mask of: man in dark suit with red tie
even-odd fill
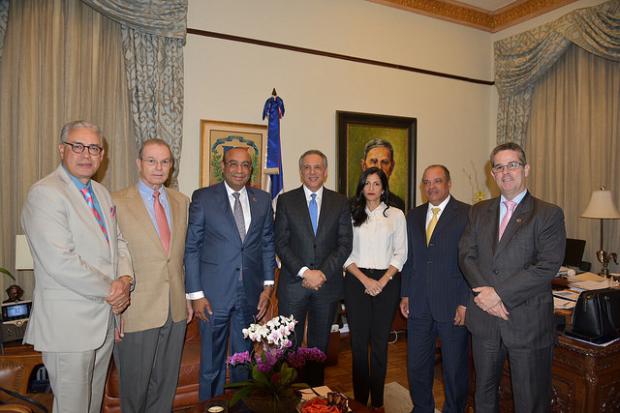
[[[300,345],[304,337],[304,324],[308,319],[307,340],[308,347],[316,347],[326,352],[331,326],[334,319],[337,304],[343,295],[343,265],[352,250],[352,225],[348,201],[344,196],[324,188],[323,184],[327,178],[327,157],[319,150],[308,150],[299,159],[300,173],[303,183],[301,187],[280,195],[277,203],[275,225],[276,251],[282,263],[282,270],[280,275],[278,289],[279,313],[287,316],[292,314],[298,322],[295,331],[296,346]],[[323,384],[323,367],[315,366],[306,371],[306,382],[314,386]]]
[[[566,237],[563,212],[558,206],[544,202],[532,196],[526,189],[526,179],[530,170],[523,149],[513,142],[498,145],[491,153],[492,174],[501,192],[500,197],[478,203],[472,207],[468,223],[459,246],[461,268],[475,295],[469,302],[465,322],[471,333],[476,377],[475,409],[477,413],[499,412],[499,383],[505,358],[509,359],[516,413],[550,412],[551,406],[551,370],[554,335],[553,301],[550,282],[557,272],[563,260]]]
[[[445,394],[444,413],[459,413],[465,410],[468,385],[468,362],[467,357],[468,333],[464,325],[467,301],[471,292],[458,266],[458,243],[465,227],[470,206],[457,200],[450,195],[451,181],[449,170],[444,165],[432,165],[425,168],[422,183],[428,202],[410,211],[407,217],[408,257],[402,272],[401,299],[401,311],[408,321],[408,374],[410,391],[415,413],[433,413],[435,409],[433,391],[436,339],[441,338],[442,365]]]
[[[200,319],[201,357],[199,388],[199,400],[206,400],[223,393],[226,376],[226,354],[230,345],[230,354],[251,350],[251,341],[243,337],[242,330],[251,323],[262,318],[267,309],[274,282],[275,256],[273,238],[273,216],[270,194],[246,185],[250,178],[252,169],[252,161],[246,148],[232,147],[224,153],[222,164],[224,182],[197,190],[193,193],[189,211],[189,219],[185,252],[186,291],[191,299],[195,316]],[[230,377],[232,382],[242,381],[248,378],[247,369],[231,368]]]

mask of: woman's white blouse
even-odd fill
[[[374,211],[370,211],[366,208],[368,219],[360,226],[353,226],[353,241],[352,252],[344,265],[344,269],[354,262],[359,268],[378,269],[386,269],[391,265],[401,271],[407,259],[407,237],[406,220],[404,214],[400,209],[393,207],[387,208],[386,204],[382,202]]]

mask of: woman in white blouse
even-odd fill
[[[400,299],[400,272],[407,258],[406,220],[403,212],[399,209],[387,206],[386,202],[389,191],[387,177],[381,169],[373,167],[363,172],[360,178],[355,197],[351,201],[351,207],[353,226],[353,248],[350,256],[344,265],[346,270],[345,283],[345,300],[351,335],[352,357],[352,373],[355,399],[366,406],[370,394],[372,411],[383,412],[383,393],[387,362],[387,352],[388,338],[392,320]],[[370,361],[368,355],[370,345]]]

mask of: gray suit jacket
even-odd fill
[[[36,350],[54,352],[71,352],[92,350],[103,344],[111,318],[111,306],[104,301],[109,292],[112,281],[118,276],[127,274],[133,276],[132,263],[128,248],[117,226],[116,210],[108,191],[99,183],[92,181],[93,190],[100,205],[109,237],[108,243],[91,210],[63,167],[59,166],[54,172],[36,183],[30,189],[22,212],[21,223],[29,243],[34,262],[35,288],[33,294],[33,306],[24,341],[33,344]]]
[[[550,283],[563,261],[566,237],[563,212],[558,206],[541,201],[527,193],[514,212],[501,240],[498,242],[499,198],[483,201],[472,207],[468,224],[460,241],[459,248],[461,268],[471,287],[493,286],[510,314],[507,321],[490,315],[479,308],[471,297],[466,316],[466,324],[473,335],[494,336],[498,332],[507,346],[523,346],[531,349],[542,348],[552,344],[554,337],[553,314],[553,302]]]
[[[297,275],[300,269],[306,266],[310,269],[319,269],[325,274],[327,281],[318,292],[319,297],[327,301],[335,301],[341,298],[343,293],[343,285],[342,266],[350,254],[352,247],[352,227],[348,201],[344,196],[324,188],[316,236],[313,231],[303,186],[280,195],[277,203],[275,224],[276,244],[276,251],[282,263],[282,269],[279,280],[278,293],[279,300],[287,300],[293,283],[301,287],[301,279]]]

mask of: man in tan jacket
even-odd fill
[[[187,215],[189,200],[185,195],[164,186],[168,178],[173,165],[171,150],[166,142],[160,139],[151,139],[144,142],[136,160],[140,178],[137,184],[112,194],[116,204],[119,225],[127,240],[134,260],[134,269],[137,282],[131,298],[131,307],[123,314],[124,336],[117,345],[120,379],[121,408],[124,413],[143,412],[155,413],[171,411],[176,388],[186,325],[191,316],[188,312],[185,296],[183,258],[187,224]]]

